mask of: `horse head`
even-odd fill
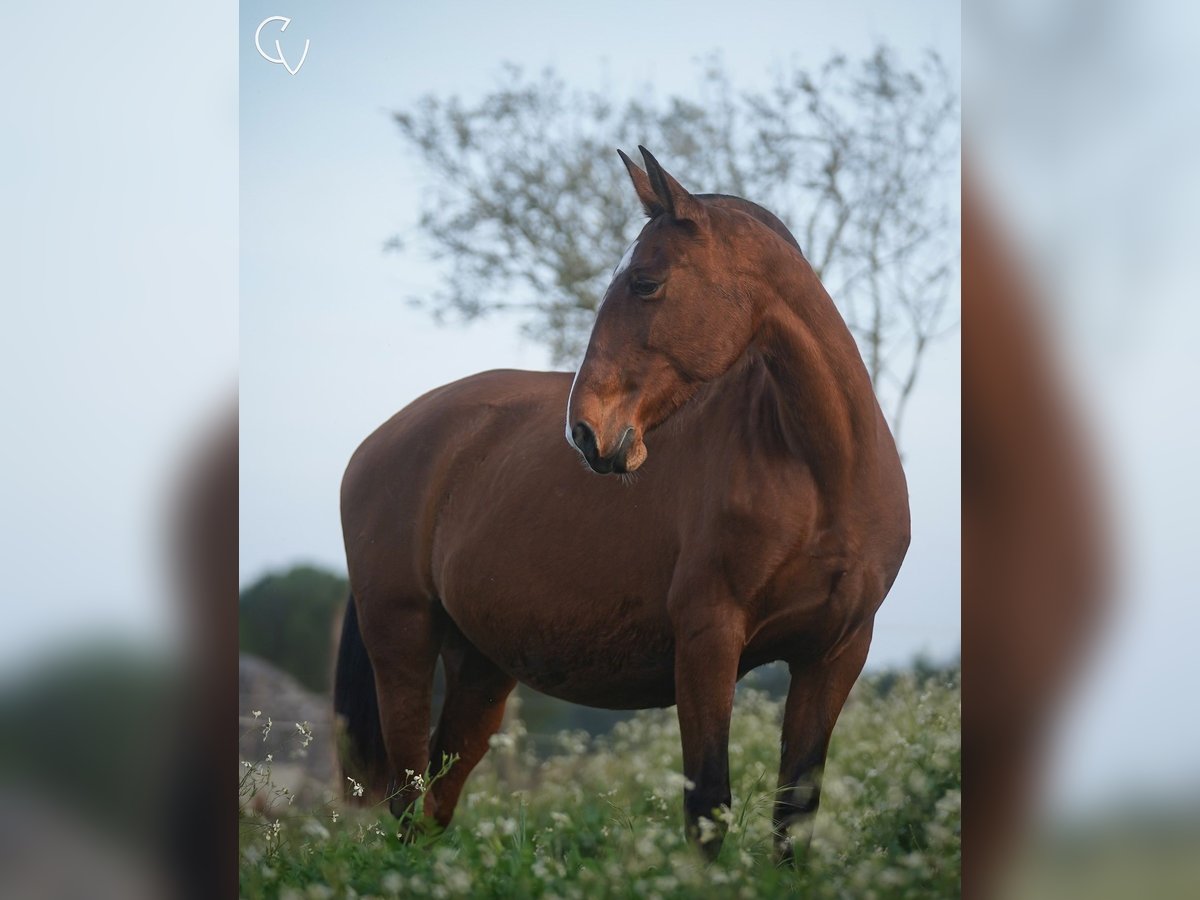
[[[725,374],[743,354],[756,329],[756,288],[764,270],[763,245],[779,241],[772,229],[794,245],[794,240],[767,211],[739,199],[690,194],[641,146],[646,166],[645,172],[619,150],[649,220],[618,263],[597,314],[584,359],[578,369],[568,402],[565,436],[596,473],[634,472],[647,458],[644,436],[671,416],[705,384]]]

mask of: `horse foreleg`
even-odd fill
[[[739,662],[743,647],[744,630],[740,617],[727,610],[722,614],[681,615],[676,625],[675,690],[682,745],[685,781],[684,802],[685,820],[688,836],[709,859],[715,859],[722,846],[727,823],[721,813],[732,805],[728,761],[729,728]]]
[[[441,644],[445,619],[439,605],[426,598],[375,597],[365,601],[360,593],[361,632],[374,670],[383,738],[391,768],[392,781],[387,788],[390,811],[398,818],[402,818],[421,795],[412,775],[423,775],[429,763],[429,739],[434,671]]]
[[[433,784],[426,802],[432,801],[432,813],[436,822],[443,827],[449,824],[467,778],[489,749],[489,740],[500,728],[507,698],[517,682],[482,654],[451,624],[442,652],[446,675],[446,692],[439,723],[431,741],[431,761],[434,775],[438,774],[447,757],[458,756],[457,760]]]
[[[820,802],[821,780],[833,728],[849,693],[862,669],[870,643],[872,627],[868,621],[849,641],[834,659],[791,666],[791,681],[787,698],[781,740],[781,763],[773,819],[777,855],[784,861],[794,861],[797,853],[806,851],[811,839],[814,818]]]

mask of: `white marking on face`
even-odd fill
[[[610,284],[618,278],[629,266],[638,244],[636,239],[627,249],[614,270]],[[605,294],[597,308],[597,313],[604,304],[608,295],[608,290]]]
[[[565,437],[568,444],[572,449],[578,449],[573,439],[572,432],[572,425],[570,419],[570,408],[573,394],[579,373],[577,369],[568,396],[565,430]]]
[[[634,240],[629,246],[616,266],[612,276],[614,280],[628,268],[638,245],[638,241]],[[568,444],[573,448],[577,449],[572,434],[572,426],[569,413],[571,401],[579,375],[577,370],[568,397],[568,413],[565,428],[565,437]]]
[[[614,271],[613,278],[614,279],[627,269],[631,262],[638,243],[636,239],[628,248],[625,252]]]

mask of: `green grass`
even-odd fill
[[[563,733],[537,757],[518,720],[495,739],[493,749],[468,783],[451,829],[407,844],[398,840],[396,821],[383,810],[351,810],[334,803],[316,810],[298,811],[282,794],[264,813],[241,809],[241,894],[243,898],[451,897],[801,897],[928,898],[960,896],[960,801],[959,678],[864,680],[855,690],[835,731],[813,843],[803,872],[776,868],[771,859],[770,810],[778,757],[781,704],[754,690],[738,694],[730,750],[734,800],[729,834],[717,863],[705,864],[683,837],[679,738],[673,710],[642,712],[599,740],[577,732]],[[263,767],[244,769],[244,798],[270,776]]]

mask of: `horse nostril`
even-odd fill
[[[590,456],[596,452],[596,441],[594,432],[587,423],[580,421],[575,424],[572,429],[572,439],[577,448],[586,456]]]

